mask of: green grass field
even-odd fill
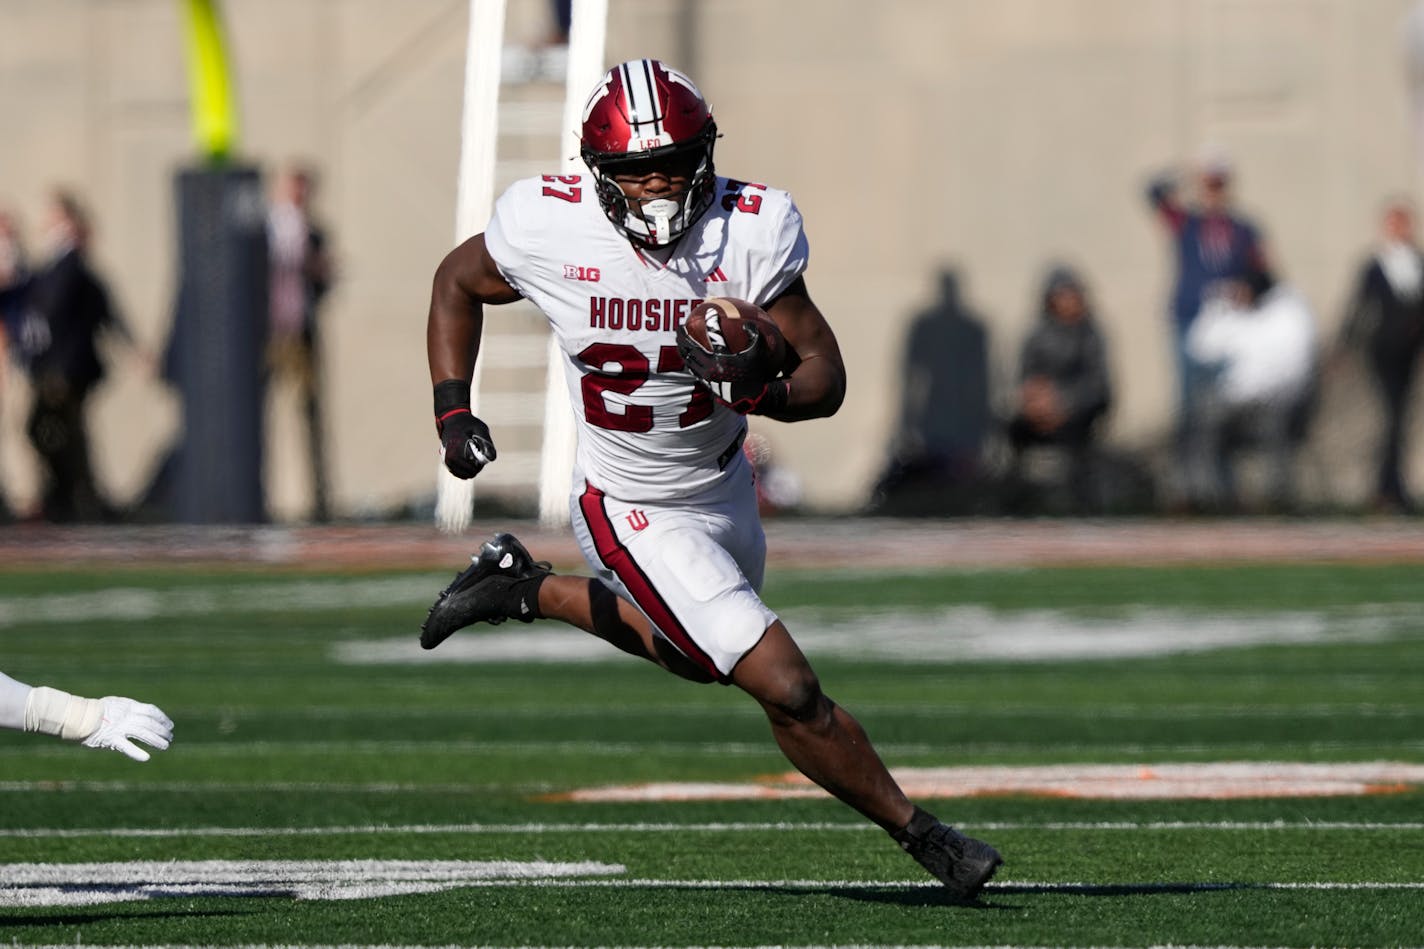
[[[943,817],[996,844],[1008,861],[979,907],[947,906],[927,877],[881,833],[829,798],[593,802],[568,799],[578,789],[707,782],[774,788],[789,769],[751,702],[734,689],[690,685],[553,624],[463,634],[426,656],[414,644],[425,607],[450,574],[329,574],[233,569],[0,572],[0,668],[15,677],[91,695],[122,693],[158,703],[177,721],[177,743],[145,765],[42,737],[0,733],[0,943],[161,945],[870,946],[1070,945],[1388,946],[1424,944],[1424,792],[1409,779],[1367,795],[1126,799],[1033,795],[1007,788],[966,798],[923,801]],[[1188,774],[1222,764],[1318,764],[1331,776],[1363,763],[1424,764],[1424,583],[1418,566],[1226,566],[774,577],[765,594],[801,639],[829,693],[858,716],[896,772],[971,766],[1192,766]]]

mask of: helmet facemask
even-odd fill
[[[582,150],[582,157],[592,171],[600,204],[611,223],[632,242],[642,247],[651,249],[673,245],[711,206],[715,184],[713,146],[716,135],[715,124],[709,120],[707,128],[696,139],[632,154],[601,154],[587,148]],[[625,174],[648,174],[656,170],[672,178],[683,178],[687,183],[681,191],[664,195],[629,199],[615,177]]]

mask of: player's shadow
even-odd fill
[[[986,909],[997,908],[981,902],[963,902],[951,898],[945,889],[937,885],[899,886],[892,884],[856,886],[818,885],[815,881],[797,884],[774,884],[770,885],[729,883],[715,887],[717,891],[727,892],[744,891],[748,893],[771,894],[793,897],[817,896],[871,903],[912,907],[952,906],[969,909]],[[704,884],[689,885],[688,890],[706,891]]]
[[[1182,895],[1221,891],[1267,889],[1268,885],[1248,882],[1164,882],[1158,883],[1108,884],[1072,883],[1013,884],[1009,883],[994,885],[985,895],[1002,894],[1072,894],[1104,897],[1142,895]]]
[[[990,401],[989,339],[985,321],[964,299],[959,273],[948,265],[940,271],[937,300],[910,320],[899,372],[902,385],[898,415],[886,462],[872,489],[869,511],[888,516],[912,516],[980,513],[988,495],[983,462],[985,446],[994,425]]]
[[[1268,885],[1244,882],[1199,883],[1183,882],[1164,882],[1160,883],[1102,884],[1074,883],[1014,884],[1010,883],[992,884],[981,893],[978,900],[966,903],[952,899],[943,889],[932,886],[918,886],[906,888],[883,887],[781,888],[780,892],[835,896],[855,901],[911,907],[946,906],[969,909],[988,910],[1022,909],[1022,905],[1002,903],[999,898],[1018,895],[1042,895],[1061,894],[1094,897],[1114,897],[1152,895],[1187,895],[1211,892],[1260,889],[1268,889]]]

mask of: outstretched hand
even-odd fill
[[[133,743],[134,738],[158,750],[166,750],[172,741],[174,722],[156,706],[117,696],[107,696],[100,699],[103,714],[98,728],[81,743],[86,747],[117,751],[139,762],[149,761],[150,753]]]

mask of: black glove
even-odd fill
[[[457,380],[446,380],[434,386],[434,402],[437,428],[442,447],[442,456],[447,469],[459,479],[472,479],[489,463],[495,460],[497,455],[488,426],[470,411],[470,383]]]
[[[473,478],[488,464],[496,459],[497,455],[488,426],[480,418],[473,416],[467,409],[448,416],[438,423],[444,461],[448,470],[457,477],[463,479]]]
[[[754,341],[740,353],[716,353],[708,351],[689,335],[681,325],[677,331],[677,348],[687,371],[720,402],[740,414],[775,411],[785,406],[790,390],[784,380],[775,379],[779,368],[772,365],[770,350],[755,323],[748,321],[745,328]]]

